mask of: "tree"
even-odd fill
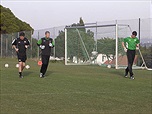
[[[79,24],[80,26],[84,26],[84,22],[82,18],[83,17],[80,17]]]
[[[73,56],[77,56],[75,57],[82,59],[80,60],[84,59],[88,59],[85,48],[84,47],[85,44],[85,46],[89,54],[89,56],[91,56],[91,52],[93,51],[95,41],[94,43],[94,34],[93,32],[89,30],[86,33],[85,28],[82,28],[78,29],[74,28],[72,29],[68,29],[67,35],[68,37],[67,41],[68,45],[67,44],[68,57],[70,57],[72,59]],[[65,43],[64,43],[65,41],[65,37],[64,39],[65,32],[61,31],[63,32],[60,31],[58,36],[57,37],[55,41],[56,43],[56,56],[60,57],[64,57]],[[84,22],[83,22],[82,18],[80,18],[79,23],[70,25],[74,27],[75,26],[84,26]],[[81,38],[78,33],[78,32],[79,30],[79,32],[81,36]],[[83,43],[83,41],[84,42],[84,46]],[[81,39],[82,37],[82,41]]]
[[[84,22],[81,16],[79,22],[77,25],[78,26],[85,26]],[[84,28],[79,28],[79,32],[80,31],[86,32],[86,29]]]
[[[98,53],[101,53],[106,55],[108,59],[114,59],[115,51],[115,39],[109,38],[101,38],[100,40],[99,38],[97,42],[98,50],[97,49]],[[111,57],[113,58],[110,58]]]
[[[65,32],[61,31],[59,31],[59,34],[55,40],[55,48],[56,52],[55,50],[55,56],[58,57],[64,57],[65,53],[65,37],[64,39],[65,35]]]
[[[0,14],[0,19],[1,17],[0,24],[0,34],[12,33],[22,31],[33,31],[33,29],[30,25],[25,22],[23,22],[14,15],[9,8],[6,8],[1,5],[0,6],[1,11]]]

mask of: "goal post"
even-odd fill
[[[116,49],[115,54],[116,61],[115,66],[116,69],[118,69],[118,24],[116,22],[115,31],[115,36],[116,40],[115,49]]]
[[[121,44],[124,38],[125,38],[131,35],[131,33],[130,26],[126,24],[119,24],[115,23],[117,24],[97,25],[87,26],[89,25],[83,26],[69,26],[65,27],[65,65],[84,65],[97,64],[101,66],[106,66],[110,65],[116,69],[126,68],[125,67],[127,66],[127,60],[126,53],[125,53]],[[134,67],[137,68],[141,68],[141,66],[137,65],[137,56],[135,58]],[[137,55],[139,56],[141,56],[142,55]]]
[[[65,27],[65,65],[69,65],[67,63],[67,29]]]

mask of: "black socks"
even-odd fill
[[[22,72],[19,72],[19,75],[22,76]]]

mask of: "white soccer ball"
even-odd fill
[[[7,64],[4,65],[6,69],[7,68],[10,66]]]
[[[19,66],[19,64],[16,64],[16,68],[20,67]]]
[[[93,51],[92,54],[94,56],[95,56],[99,53],[97,51]]]
[[[111,68],[111,65],[107,65],[107,68]]]
[[[25,68],[28,69],[31,67],[28,65],[26,65]]]

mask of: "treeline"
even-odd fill
[[[13,33],[21,31],[33,31],[33,29],[28,23],[24,22],[19,19],[13,14],[9,8],[6,8],[1,5],[0,6],[0,11],[1,9],[0,16],[0,34],[6,34]]]

